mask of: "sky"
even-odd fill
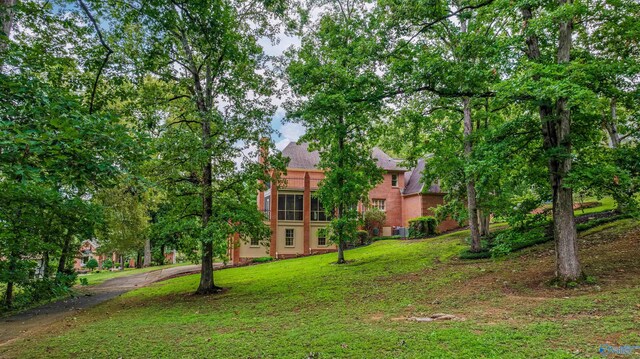
[[[274,103],[277,103],[279,107],[271,122],[272,128],[275,130],[272,138],[279,150],[282,150],[288,143],[297,141],[305,132],[305,129],[303,125],[292,123],[282,123],[285,115],[284,109],[280,106],[283,100],[274,98]],[[264,38],[259,41],[259,43],[263,48],[266,55],[273,56],[281,56],[286,50],[292,46],[296,47],[300,45],[300,38],[288,36],[284,34],[280,34],[278,37],[279,41],[277,44],[273,44],[269,39]]]

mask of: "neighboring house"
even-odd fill
[[[90,259],[95,258],[98,262],[100,269],[102,266],[102,264],[107,258],[111,257],[112,261],[117,264],[116,258],[116,254],[114,252],[110,257],[105,254],[99,254],[97,249],[101,246],[94,240],[86,240],[82,242],[74,261],[74,270],[79,271],[85,270],[85,266]]]
[[[264,212],[270,223],[271,233],[270,246],[265,246],[255,240],[247,243],[234,239],[236,244],[229,253],[232,263],[239,263],[260,257],[286,258],[318,253],[323,253],[337,250],[336,245],[329,243],[323,232],[329,223],[321,203],[310,195],[318,189],[318,184],[324,177],[323,171],[317,168],[320,159],[318,151],[309,151],[306,143],[290,143],[281,153],[290,160],[285,178],[287,182],[282,189],[269,185],[267,190],[258,194],[257,203],[259,209]],[[426,188],[420,179],[425,165],[422,159],[414,169],[408,170],[400,166],[402,160],[394,159],[378,148],[374,148],[372,156],[384,172],[382,182],[369,192],[370,203],[366,205],[361,204],[359,210],[364,211],[368,206],[376,207],[386,212],[386,220],[381,235],[388,236],[397,233],[393,230],[407,226],[409,220],[416,217],[433,214],[431,208],[443,203],[444,194],[436,184]],[[439,231],[445,231],[458,227],[454,220],[447,220],[439,224]]]

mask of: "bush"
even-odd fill
[[[99,265],[97,260],[95,258],[91,258],[86,264],[85,267],[90,269],[92,271],[97,268],[98,268]]]
[[[379,209],[374,207],[368,210],[364,214],[364,226],[369,235],[374,236],[378,236],[381,230],[385,223],[386,219],[386,213]]]
[[[370,239],[368,231],[364,230],[358,230],[357,233],[358,240],[360,245],[370,244]]]
[[[71,293],[71,289],[75,283],[78,275],[75,273],[66,274],[58,272],[54,278],[44,278],[40,280],[30,282],[24,286],[24,292],[19,295],[23,296],[21,302],[30,303],[30,304],[58,298],[67,295]]]
[[[266,256],[264,257],[255,258],[251,261],[254,263],[263,263],[273,261],[273,258],[269,256]]]
[[[110,270],[114,265],[113,261],[111,259],[107,259],[103,262],[102,267],[102,268],[106,270]]]
[[[478,252],[472,252],[468,249],[462,252],[459,256],[460,259],[480,259],[491,258],[491,253],[489,249],[485,248]]]
[[[436,228],[438,223],[435,217],[429,216],[422,216],[424,217],[419,217],[409,220],[409,238],[422,238],[433,235],[437,234]]]

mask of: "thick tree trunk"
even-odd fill
[[[124,271],[124,256],[122,255],[120,255],[120,270],[123,271]]]
[[[137,251],[136,264],[136,268],[142,268],[142,253],[139,251]]]
[[[144,258],[143,267],[147,267],[151,266],[151,244],[150,239],[146,239],[145,241],[144,248]]]
[[[489,227],[490,223],[490,215],[484,212],[485,211],[478,210],[478,214],[479,230],[481,236],[488,236],[490,233]]]
[[[57,272],[60,273],[64,273],[65,271],[66,263],[68,254],[70,251],[71,236],[66,236],[63,245],[61,253],[58,264]]]
[[[570,136],[571,120],[571,113],[568,107],[566,98],[561,98],[556,101],[557,121],[554,143],[561,151],[560,155],[552,157],[550,162],[551,182],[553,189],[553,207],[554,233],[556,240],[557,276],[564,282],[577,280],[582,275],[578,255],[577,241],[578,241],[573,209],[573,196],[572,189],[565,186],[564,181],[570,170],[572,165]],[[559,23],[558,53],[557,58],[558,64],[568,64],[570,60],[570,53],[572,37],[573,20],[569,19]],[[558,0],[559,5],[571,4],[572,0]]]
[[[198,294],[207,294],[219,292],[222,288],[215,286],[213,275],[213,245],[210,238],[203,242],[202,262],[201,269],[201,274],[199,286],[196,292]],[[212,167],[211,160],[207,158],[207,163],[204,165],[202,179],[202,194],[203,208],[201,217],[203,228],[206,228],[212,215],[212,174]],[[202,136],[203,146],[205,150],[209,151],[211,147],[210,142],[211,131],[209,121],[203,118],[202,129]],[[201,108],[204,108],[204,105],[200,104]]]
[[[541,120],[544,148],[551,156],[548,162],[550,181],[553,192],[553,216],[554,236],[556,244],[556,275],[562,282],[575,281],[582,275],[578,258],[577,235],[573,210],[573,198],[572,189],[565,186],[564,181],[571,168],[570,122],[571,117],[566,98],[559,98],[556,103],[554,115],[552,106],[548,101],[540,105],[539,112]],[[570,62],[571,37],[573,24],[571,19],[559,23],[559,31],[557,61],[559,65]],[[536,62],[540,61],[540,51],[537,36],[531,34],[526,37],[528,58]],[[532,17],[531,8],[523,8],[522,12],[526,30],[527,23]],[[560,6],[571,2],[571,0],[557,0]],[[538,80],[539,76],[533,78]]]
[[[477,252],[481,250],[480,234],[478,221],[477,198],[475,187],[475,182],[473,176],[469,176],[466,181],[467,199],[467,206],[471,236],[471,252]],[[464,150],[466,161],[470,160],[472,151],[472,142],[471,137],[473,129],[473,124],[471,116],[470,100],[467,96],[462,99],[463,105],[464,137]]]

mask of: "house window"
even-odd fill
[[[317,233],[318,237],[318,246],[325,246],[327,245],[326,236],[326,230],[324,229],[319,229]]]
[[[294,229],[285,229],[285,247],[293,247],[294,245]]]
[[[259,239],[255,238],[251,238],[250,242],[250,246],[253,247],[258,247],[260,246]]]
[[[392,174],[391,179],[392,187],[398,187],[398,175],[396,174]]]
[[[292,220],[301,221],[303,218],[303,195],[293,194],[279,194],[278,197],[278,220]]]
[[[382,211],[385,211],[385,200],[383,199],[373,199],[372,202],[372,207],[376,208]]]
[[[322,204],[318,198],[313,198],[312,196],[311,201],[311,221],[326,221],[330,220],[330,216],[327,216],[324,208]]]

